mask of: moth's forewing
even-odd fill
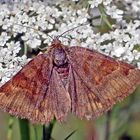
[[[36,123],[45,123],[51,118],[53,118],[53,115],[44,116],[44,110],[40,110],[40,105],[42,101],[47,89],[49,85],[50,75],[52,70],[52,66],[51,61],[48,55],[46,54],[42,54],[37,56],[33,59],[18,72],[13,78],[0,88],[0,109],[1,109],[8,112],[13,115],[20,116],[18,117],[26,118]]]
[[[72,106],[73,110],[72,110],[78,117],[90,119],[99,116],[110,109],[113,105],[119,101],[123,100],[124,98],[133,92],[140,83],[140,70],[129,64],[116,60],[112,58],[91,50],[85,48],[77,47],[70,47],[68,53],[69,60],[72,68],[73,78],[75,85],[71,86],[73,85],[70,83],[69,88],[70,91],[73,91],[72,96]]]

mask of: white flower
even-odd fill
[[[9,42],[11,43],[6,43],[6,45],[8,49],[8,51],[12,52],[13,50],[13,53],[17,54],[17,52],[18,54],[21,48],[20,47],[20,43],[18,42],[14,43],[14,41]]]
[[[91,0],[87,2],[90,4],[91,8],[98,7],[98,5],[102,3],[103,0]]]
[[[10,26],[11,28],[11,26],[13,23],[12,18],[8,19],[4,19],[3,18],[2,29],[7,30]]]
[[[140,62],[137,62],[137,65],[140,70]]]
[[[121,19],[122,21],[123,14],[125,12],[119,9],[116,8],[118,7],[114,5],[110,6],[107,5],[106,8],[106,13],[111,16],[111,17],[120,21]]]
[[[114,49],[114,51],[112,51],[112,55],[117,56],[115,57],[120,57],[123,53],[124,55],[125,49],[125,48],[121,46],[116,46]]]
[[[8,45],[8,48],[1,48],[0,51],[0,85],[4,84],[7,81],[21,69],[23,65],[25,65],[28,61],[27,57],[24,55],[21,57],[17,56],[17,54],[19,51],[18,47],[18,43],[19,42],[15,43],[15,47],[14,48],[14,43],[12,42],[6,45]]]
[[[41,45],[41,40],[36,38],[33,38],[29,40],[25,43],[28,45],[32,48],[36,48]]]
[[[80,0],[71,0],[76,2]]]
[[[4,46],[6,43],[11,37],[9,36],[8,35],[6,32],[2,32],[0,36],[0,46]]]
[[[33,32],[35,31],[33,31],[26,33],[23,37],[22,35],[22,39],[26,42],[27,46],[28,44],[31,48],[35,48],[41,45],[41,40],[39,38],[39,34],[35,33]]]
[[[133,54],[136,61],[139,61],[140,59],[140,52],[136,51],[138,50],[133,50]]]
[[[17,23],[14,24],[12,30],[14,34],[15,32],[17,36],[17,33],[22,33],[27,31],[27,27],[22,26],[21,22],[20,24],[15,24]]]
[[[91,8],[98,7],[99,4],[103,3],[104,5],[108,5],[113,1],[111,0],[89,0],[88,3],[90,4]]]

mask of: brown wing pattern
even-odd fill
[[[86,117],[87,119],[94,118],[100,115],[110,109],[117,101],[121,101],[125,97],[132,93],[140,82],[140,70],[139,70],[132,66],[123,62],[117,61],[109,57],[99,53],[85,48],[77,47],[73,47],[69,48],[68,53],[69,60],[71,64],[71,70],[70,83],[74,80],[75,84],[69,84],[69,92],[71,93],[72,103],[72,112],[74,113],[81,118],[85,118]]]
[[[50,81],[50,82],[47,94],[43,101],[41,105],[44,111],[45,116],[47,117],[48,115],[47,113],[49,109],[52,113],[54,117],[55,116],[57,120],[62,121],[62,120],[66,120],[67,115],[70,110],[71,106],[71,102],[70,97],[68,91],[66,91],[66,90],[60,78],[60,77],[55,69],[53,69],[52,74]]]
[[[86,83],[81,77],[75,70],[71,68],[71,71],[69,77],[69,83],[68,90],[70,94],[71,98],[71,107],[72,113],[75,113],[78,117],[82,118],[86,117],[88,119],[97,117],[102,110],[103,112],[103,105],[102,105],[98,96],[96,96],[96,92],[95,94],[92,88],[91,90]]]
[[[36,57],[32,60],[8,82],[0,88],[0,109],[1,109],[10,113],[10,114],[18,116],[23,118],[27,118],[33,122],[42,123],[46,123],[54,117],[50,109],[46,110],[44,115],[44,110],[42,110],[40,105],[48,89],[49,82],[52,69],[52,65],[50,60],[48,56],[45,54],[41,54]],[[48,115],[46,117],[46,111]]]

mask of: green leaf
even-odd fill
[[[43,129],[43,140],[51,140],[52,139],[51,136],[54,125],[56,121],[56,119],[54,119],[48,124],[50,125],[46,126],[44,124]]]
[[[21,140],[30,140],[30,133],[29,124],[28,120],[24,119],[19,119],[19,123],[20,131]]]

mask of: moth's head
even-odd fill
[[[53,52],[53,61],[56,66],[58,66],[58,67],[66,64],[68,60],[65,52],[62,48],[55,48]]]
[[[61,40],[60,42],[59,37],[55,37],[52,42],[51,46],[58,47],[61,45]]]

